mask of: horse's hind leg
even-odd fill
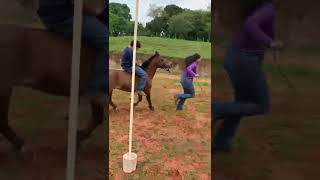
[[[0,132],[5,138],[9,140],[13,147],[17,152],[19,152],[23,149],[24,145],[24,140],[17,136],[17,135],[12,129],[9,125],[8,120],[8,114],[10,101],[11,91],[13,90],[11,90],[7,92],[9,93],[0,93]]]
[[[146,98],[148,102],[149,108],[151,111],[154,111],[154,108],[151,101],[151,96],[150,91],[148,94],[147,92]]]
[[[138,98],[138,100],[135,104],[134,102],[134,106],[136,106],[142,101],[142,97],[139,93]]]
[[[105,110],[105,106],[101,106],[101,104],[98,104],[91,102],[92,115],[92,119],[89,123],[86,129],[85,129],[78,131],[77,142],[79,147],[81,144],[81,142],[89,138],[92,132],[96,129],[98,125],[102,124],[102,123],[106,116]]]
[[[114,111],[117,111],[117,106],[113,103],[112,98],[112,92],[110,92],[109,95],[109,104],[112,106]]]

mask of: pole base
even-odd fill
[[[126,173],[131,173],[136,170],[137,162],[137,154],[136,154],[132,152],[130,154],[129,152],[123,155],[123,171]]]

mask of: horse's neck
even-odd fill
[[[147,73],[149,77],[149,79],[153,79],[154,76],[157,70],[156,64],[154,60],[153,63],[152,61],[147,70]]]

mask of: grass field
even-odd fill
[[[229,154],[221,154],[217,155],[213,164],[214,170],[213,175],[214,179],[225,180],[275,180],[288,179],[293,180],[312,179],[318,179],[320,174],[318,170],[320,157],[319,155],[320,149],[319,133],[320,125],[320,116],[318,103],[320,100],[320,83],[314,83],[320,80],[319,53],[314,52],[310,53],[306,52],[299,54],[296,52],[293,54],[288,54],[284,53],[278,58],[283,71],[295,85],[295,89],[291,89],[287,87],[287,83],[282,79],[271,60],[267,57],[265,66],[271,97],[271,113],[265,116],[250,117],[243,120],[236,138],[233,152]],[[214,65],[213,78],[215,85],[213,91],[215,101],[231,100],[233,92],[227,77],[221,65],[221,61],[217,61],[220,63]]]
[[[150,55],[154,54],[155,51],[159,51],[161,55],[170,57],[179,58],[184,58],[194,53],[199,53],[205,59],[211,59],[211,43],[207,42],[195,41],[180,40],[176,39],[170,39],[155,37],[149,37],[139,36],[138,39],[142,44],[142,48],[137,52]],[[121,52],[134,38],[130,36],[125,36],[123,37],[110,37],[109,41],[110,41],[109,45],[110,49],[109,51],[117,52]]]

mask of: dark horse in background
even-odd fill
[[[52,33],[45,30],[39,29],[26,28],[13,25],[0,25],[0,84],[0,132],[5,138],[9,140],[13,147],[18,152],[22,152],[24,145],[24,140],[15,133],[13,129],[9,126],[8,117],[10,99],[14,86],[20,86],[28,87],[45,92],[53,95],[69,97],[70,93],[71,66],[72,60],[72,41],[64,38],[61,35]],[[91,77],[96,59],[96,50],[82,43],[80,74],[80,92],[79,96],[81,96],[81,89],[84,89]],[[83,140],[89,138],[91,133],[95,130],[98,125],[102,123],[105,118],[105,107],[100,104],[96,103],[92,100],[90,100],[92,111],[92,119],[86,128],[78,131],[78,144]],[[107,9],[105,9],[99,17],[104,24],[108,24]],[[98,0],[101,2],[106,0]]]
[[[148,75],[148,80],[146,86],[144,90],[149,105],[149,109],[153,112],[154,108],[151,101],[151,93],[152,81],[155,74],[158,68],[168,70],[174,66],[174,63],[160,56],[159,52],[155,52],[155,54],[142,64],[141,67],[144,71],[145,70]],[[131,79],[132,75],[122,70],[116,70],[112,69],[114,70],[109,70],[109,103],[113,108],[116,112],[117,110],[117,106],[113,103],[112,98],[112,94],[114,89],[117,89],[128,92],[131,92]],[[142,100],[142,96],[140,95],[138,97],[138,101],[133,105],[137,106]],[[137,78],[136,83],[136,85],[139,80],[139,78]]]

